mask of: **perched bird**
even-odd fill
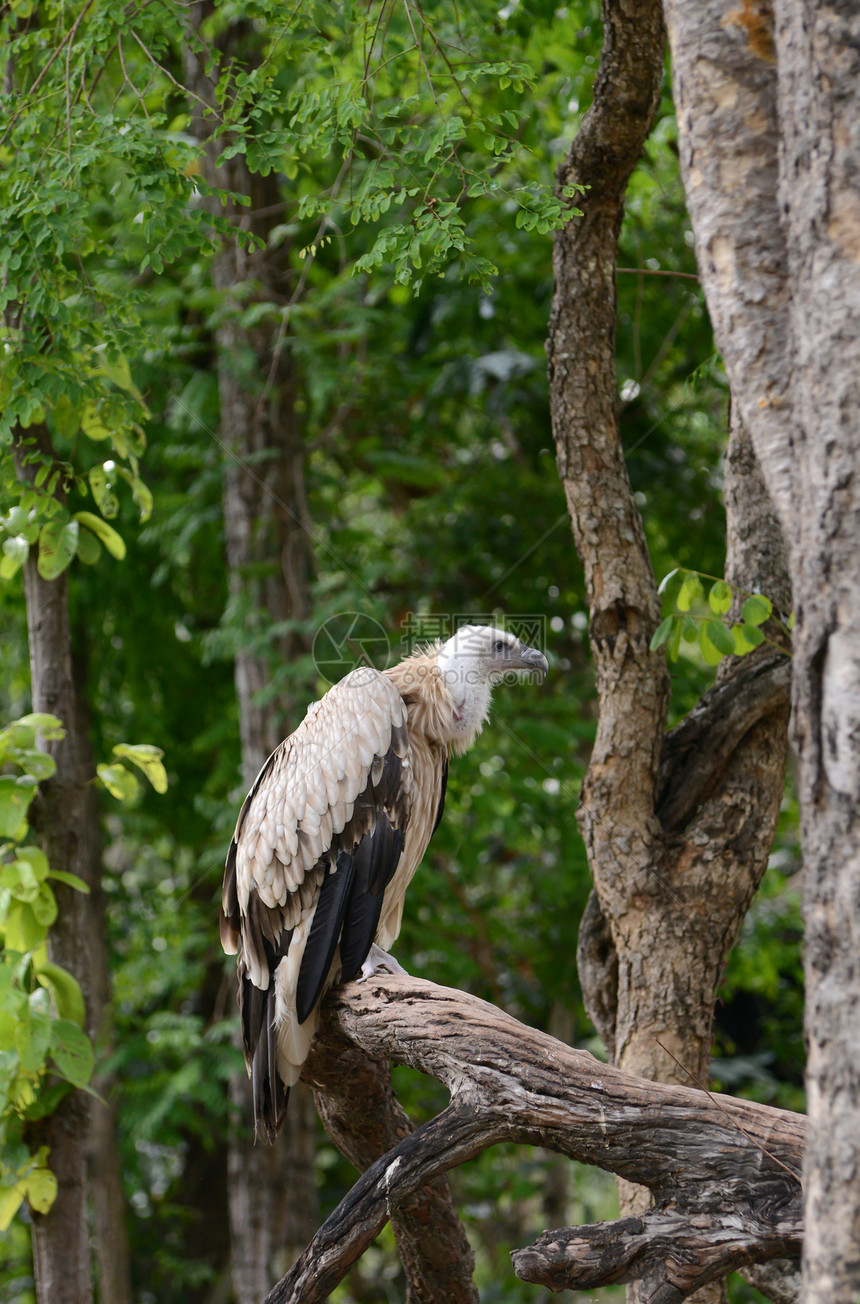
[[[465,753],[488,717],[493,684],[509,672],[547,672],[547,658],[506,631],[486,626],[465,626],[445,642],[428,647],[382,673],[367,666],[353,670],[309,708],[303,722],[267,759],[242,806],[227,858],[222,894],[221,937],[225,952],[238,955],[239,1001],[245,1057],[252,1083],[256,1133],[273,1142],[282,1124],[289,1088],[297,1080],[316,1031],[319,999],[335,981],[369,977],[380,970],[405,972],[385,951],[399,935],[406,889],[443,814],[449,755]]]

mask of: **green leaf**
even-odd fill
[[[43,943],[46,935],[46,929],[37,923],[31,905],[24,903],[19,903],[10,909],[4,925],[6,948],[23,954],[34,950]]]
[[[115,362],[103,361],[101,371],[106,375],[120,388],[126,391],[139,394],[132,380],[129,364],[121,354]]]
[[[140,477],[134,477],[131,482],[133,499],[139,508],[141,522],[149,520],[153,507],[153,496],[151,491]]]
[[[10,536],[20,535],[30,544],[34,543],[38,537],[40,526],[34,512],[17,503],[9,511],[5,517],[0,517],[0,527]]]
[[[650,644],[650,650],[654,651],[667,642],[671,633],[674,618],[671,614],[661,621],[652,637]]]
[[[80,426],[80,410],[72,402],[67,394],[61,393],[55,403],[50,414],[51,423],[58,434],[69,440],[73,438]]]
[[[28,807],[35,793],[35,786],[24,787],[15,777],[3,775],[0,779],[0,838],[10,838],[14,840],[23,827]]]
[[[688,572],[685,576],[676,601],[677,609],[684,612],[689,611],[692,603],[702,595],[703,589],[699,576],[693,572]]]
[[[0,1009],[0,1050],[9,1050],[14,1047],[16,1034],[18,1025],[18,1018],[10,1010]]]
[[[81,427],[86,435],[91,439],[98,441],[109,439],[112,433],[111,429],[105,424],[99,413],[98,406],[92,402],[85,405],[81,417]]]
[[[743,637],[747,642],[753,646],[758,646],[765,641],[765,634],[756,626],[747,624],[742,626],[742,631]]]
[[[673,662],[677,662],[680,651],[680,647],[683,629],[683,622],[676,617],[673,624],[673,630],[671,639],[668,645],[668,655]]]
[[[40,1167],[35,1169],[27,1176],[26,1181],[27,1198],[31,1206],[37,1213],[44,1214],[48,1213],[57,1197],[58,1191],[58,1185],[56,1177],[48,1168]]]
[[[163,750],[154,745],[144,744],[131,745],[127,744],[120,744],[113,747],[113,754],[119,757],[126,758],[141,769],[157,793],[162,794],[167,791],[168,783],[166,771],[162,762]]]
[[[48,876],[49,866],[46,855],[38,846],[29,846],[19,847],[16,854],[19,861],[27,862],[35,878],[41,880]]]
[[[19,1181],[13,1186],[0,1188],[0,1231],[6,1231],[11,1224],[12,1220],[26,1197],[27,1193],[26,1185],[23,1181]]]
[[[52,1056],[62,1076],[75,1086],[81,1087],[87,1083],[92,1073],[94,1061],[93,1049],[89,1039],[78,1025],[66,1019],[54,1020],[52,1027]]]
[[[98,509],[104,517],[113,518],[119,513],[119,501],[109,484],[107,473],[104,464],[92,467],[88,474],[89,485]]]
[[[34,731],[33,737],[38,732],[45,741],[59,741],[65,737],[65,730],[60,719],[53,715],[46,713],[31,713],[17,719],[10,728],[20,726]],[[4,737],[0,733],[0,740]],[[23,743],[17,745],[29,745]]]
[[[45,881],[39,884],[39,892],[30,907],[37,922],[45,928],[49,928],[55,921],[58,913],[56,898],[50,885]]]
[[[43,579],[50,580],[57,578],[70,564],[77,551],[79,528],[77,521],[73,520],[64,522],[62,517],[46,522],[40,533],[37,569]]]
[[[24,860],[17,860],[8,865],[4,866],[0,878],[4,886],[10,888],[14,898],[19,901],[32,902],[39,896],[39,881],[36,877],[30,865]]]
[[[81,562],[88,565],[96,564],[101,556],[101,545],[95,535],[84,528],[79,534],[77,555]]]
[[[90,889],[86,882],[76,875],[65,871],[55,870],[49,872],[48,877],[56,880],[74,888],[86,894],[90,893]]]
[[[763,595],[756,594],[747,599],[742,608],[742,620],[745,625],[758,626],[764,623],[772,614],[772,604],[768,598]]]
[[[706,625],[708,638],[715,648],[725,655],[732,655],[734,651],[734,641],[730,629],[720,621],[709,620]]]
[[[48,960],[38,965],[35,976],[39,984],[48,991],[53,1000],[58,1016],[79,1026],[83,1025],[85,1014],[84,1000],[80,986],[74,977],[64,969]]]
[[[120,535],[107,522],[91,513],[84,511],[75,512],[73,519],[95,534],[111,555],[120,560],[124,559],[126,552],[126,546]]]
[[[13,758],[23,772],[40,782],[52,777],[57,768],[54,758],[47,753],[33,749],[17,749]]]
[[[721,615],[726,613],[730,609],[733,598],[733,593],[730,585],[723,580],[718,580],[712,585],[708,597],[710,608],[716,614]]]
[[[709,636],[709,627],[713,622],[702,623],[699,633],[699,646],[701,654],[706,663],[711,666],[715,666],[719,664],[724,654],[714,645]]]
[[[16,1034],[16,1048],[22,1069],[29,1073],[37,1072],[44,1066],[51,1041],[51,1032],[52,1026],[49,1012],[43,1011],[37,1010],[28,1010],[26,1017],[19,1022]],[[47,999],[45,994],[41,990],[38,994],[43,1000]]]
[[[3,546],[3,558],[0,564],[0,575],[4,578],[10,578],[24,565],[29,555],[29,543],[21,534],[4,539]]]
[[[97,765],[97,773],[103,784],[114,797],[121,801],[131,800],[139,792],[139,783],[135,776],[120,764],[103,764]]]

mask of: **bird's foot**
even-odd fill
[[[396,959],[373,942],[356,981],[362,982],[381,972],[386,972],[390,974],[398,974],[407,975],[407,971],[400,965]]]

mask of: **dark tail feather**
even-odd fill
[[[251,1064],[252,1089],[254,1114],[255,1140],[263,1139],[273,1144],[284,1122],[289,1090],[280,1078],[277,1068],[277,1037],[275,1025],[275,995],[274,985],[265,993],[256,992],[262,999],[261,1024]]]

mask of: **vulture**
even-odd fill
[[[328,988],[339,980],[365,979],[380,971],[405,972],[386,951],[399,935],[406,891],[443,813],[449,756],[466,752],[488,718],[493,685],[509,673],[548,672],[545,655],[500,628],[470,625],[381,672],[366,665],[353,670],[310,707],[301,723],[265,762],[241,808],[226,862],[220,923],[222,945],[228,954],[236,954],[243,1047],[252,1086],[255,1133],[273,1142],[282,1126],[290,1086],[297,1081],[317,1028],[319,1002]]]

